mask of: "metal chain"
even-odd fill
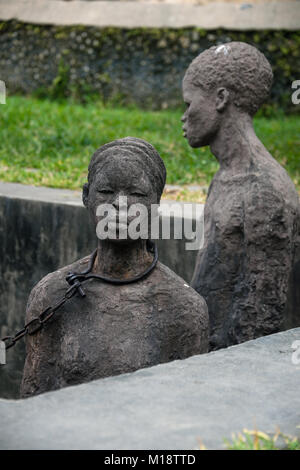
[[[92,269],[97,252],[97,250],[94,251],[91,257],[87,270],[80,273],[69,273],[66,278],[66,280],[70,286],[65,293],[63,297],[52,306],[47,307],[44,311],[41,312],[39,316],[35,317],[25,324],[23,328],[17,332],[14,336],[6,336],[0,339],[5,343],[5,348],[6,350],[12,347],[22,338],[27,334],[31,336],[43,328],[44,325],[52,318],[55,313],[64,303],[70,299],[78,292],[82,298],[86,296],[81,284],[81,283],[91,279],[97,279],[106,282],[119,285],[122,284],[128,284],[134,282],[143,278],[152,271],[156,264],[158,259],[158,254],[156,245],[148,239],[147,241],[148,251],[154,254],[154,259],[150,266],[141,274],[130,279],[122,280],[109,278],[102,276],[93,274],[89,274]]]
[[[66,292],[62,298],[52,306],[47,307],[46,309],[41,312],[39,316],[35,317],[25,324],[23,328],[17,332],[14,336],[6,336],[1,339],[5,344],[5,348],[6,350],[10,348],[15,345],[17,341],[18,341],[26,335],[33,335],[43,327],[53,316],[58,309],[68,300],[75,295],[78,290],[81,294],[79,295],[86,296],[82,289],[79,291],[80,283],[76,281]]]

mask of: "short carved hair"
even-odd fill
[[[184,78],[191,81],[194,86],[201,86],[208,91],[217,87],[224,87],[233,93],[233,103],[238,107],[252,116],[257,112],[268,96],[272,85],[273,75],[271,67],[265,56],[256,48],[246,43],[240,42],[230,42],[225,44],[212,47],[206,50],[194,59],[188,68]]]
[[[86,189],[92,182],[96,174],[96,170],[104,166],[105,162],[111,158],[114,155],[118,154],[121,158],[125,156],[129,157],[133,161],[138,161],[142,166],[145,172],[148,176],[152,184],[156,191],[159,200],[161,196],[166,182],[166,169],[163,161],[156,149],[148,141],[133,137],[125,137],[105,144],[95,151],[91,159],[88,170],[88,182],[84,185]]]

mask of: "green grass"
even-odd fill
[[[270,435],[256,430],[252,431],[245,429],[244,428],[243,432],[232,436],[232,442],[225,440],[225,443],[227,450],[281,450],[279,449],[288,450],[300,450],[300,441],[296,437],[288,436],[282,433],[281,433],[279,429],[277,431],[274,435],[270,436]],[[278,443],[279,439],[281,442],[280,448]]]
[[[133,108],[127,109],[107,107],[97,102],[84,105],[68,102],[56,102],[23,97],[9,96],[6,105],[0,105],[0,180],[61,188],[80,189],[86,178],[88,163],[93,152],[104,143],[128,135],[142,138],[150,142],[157,148],[165,162],[168,174],[167,183],[172,184],[196,184],[208,185],[218,166],[208,148],[192,150],[182,136],[180,119],[181,111],[144,111]],[[299,189],[300,185],[300,134],[299,117],[294,116],[286,117],[282,115],[277,118],[256,118],[255,125],[258,136],[274,157],[284,166]]]
[[[284,434],[277,428],[276,432],[271,434],[256,430],[243,429],[243,432],[232,434],[232,440],[224,439],[224,448],[227,450],[300,450],[300,442],[297,437]],[[198,439],[199,445],[199,450],[207,450],[201,439]]]

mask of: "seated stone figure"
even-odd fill
[[[209,145],[220,166],[210,185],[204,213],[205,233],[204,246],[199,252],[191,285],[204,297],[208,306],[210,322],[210,349],[217,349],[300,325],[299,303],[291,305],[291,298],[297,301],[299,288],[295,281],[299,246],[299,198],[294,185],[287,173],[270,154],[256,135],[253,126],[253,117],[268,95],[272,81],[272,69],[266,58],[255,48],[245,43],[232,42],[205,50],[190,64],[183,81],[183,95],[187,108],[182,118],[184,135],[193,148]]]
[[[125,196],[128,211],[133,204],[143,204],[149,211],[152,204],[158,204],[165,184],[166,171],[162,160],[152,145],[140,139],[128,137],[104,145],[95,152],[89,165],[88,180],[83,189],[83,202],[88,209],[95,229],[105,217],[99,215],[98,208],[105,203],[115,208],[117,215],[115,222],[111,221],[108,239],[98,238],[97,250],[94,257],[89,256],[47,275],[32,289],[27,306],[26,322],[37,316],[47,307],[54,304],[65,292],[68,287],[66,280],[68,273],[79,273],[87,270],[89,264],[92,273],[107,279],[90,279],[82,284],[86,296],[75,295],[61,307],[43,329],[28,337],[26,346],[27,352],[20,396],[25,397],[75,384],[131,371],[208,351],[208,314],[205,300],[171,270],[159,262],[154,262],[155,251],[149,249],[149,240],[141,238],[122,238],[120,234],[130,219],[121,222],[121,214]],[[112,283],[108,280],[112,279],[122,284]],[[127,282],[138,277],[135,282]]]

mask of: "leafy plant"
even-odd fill
[[[226,439],[224,440],[227,450],[278,450],[282,448],[286,450],[300,450],[300,441],[295,437],[293,437],[283,434],[278,428],[275,434],[271,436],[261,431],[255,430],[250,430],[244,429],[243,433],[233,434],[232,438],[232,442]],[[281,439],[283,442],[283,446],[278,447],[278,441]]]

